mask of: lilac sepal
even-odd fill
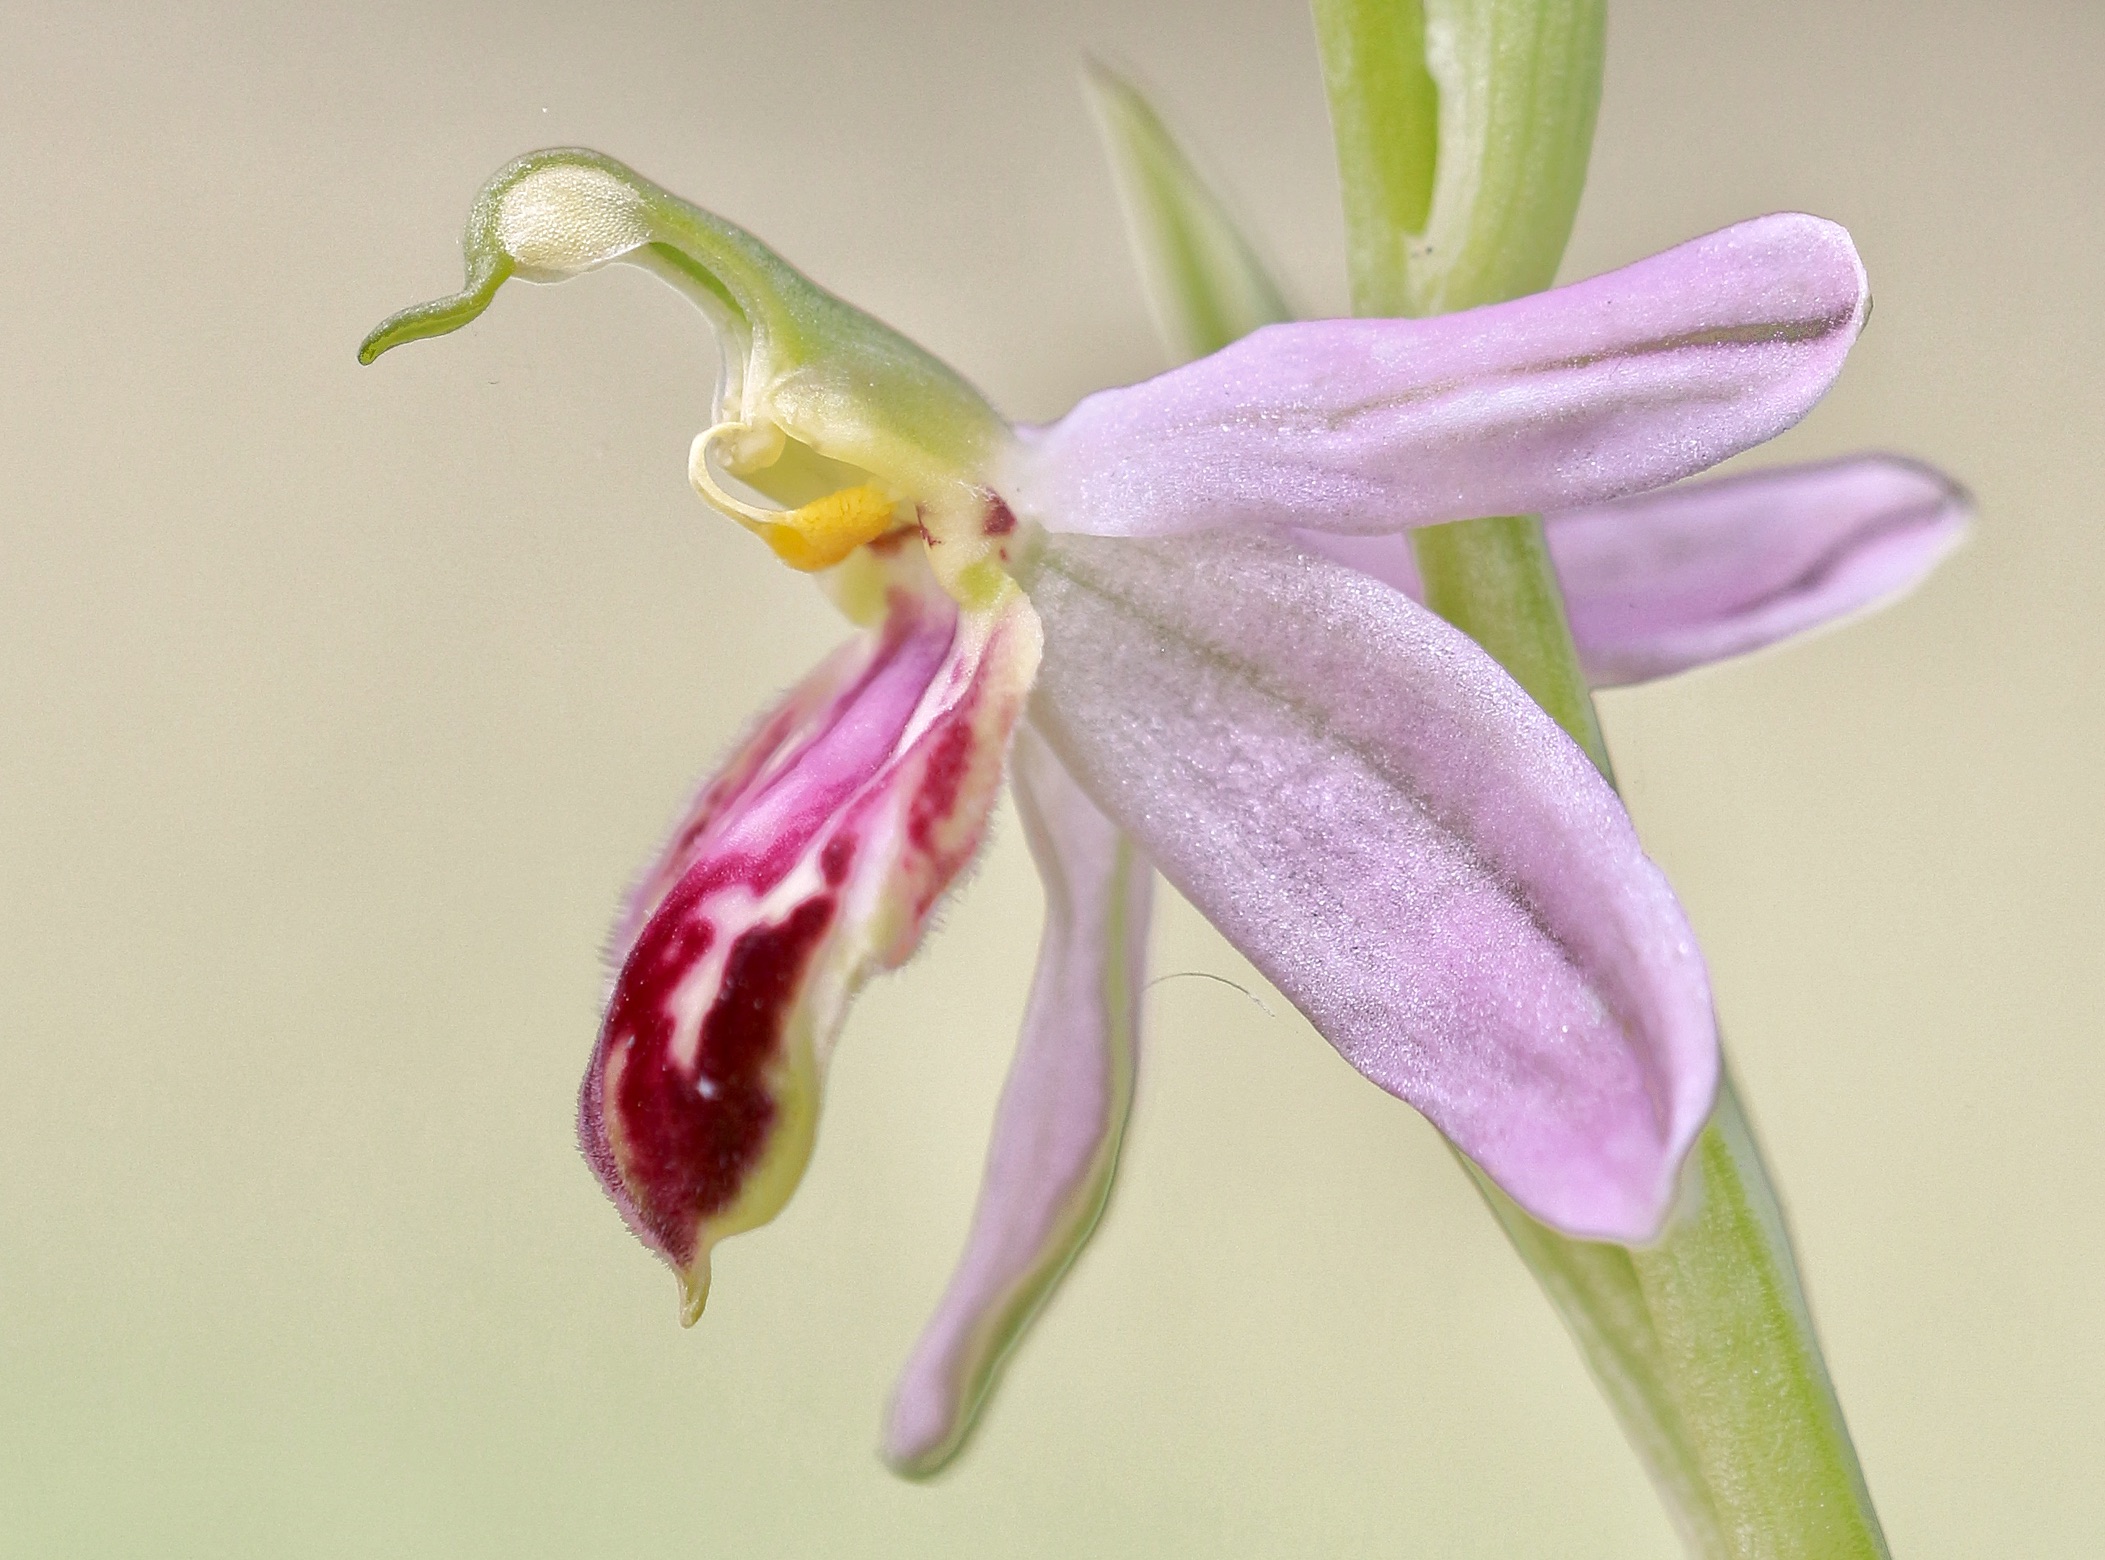
[[[1738,224],[1601,277],[1499,305],[1427,319],[1341,319],[1268,325],[1213,355],[1137,385],[1088,396],[1062,420],[1021,440],[1001,490],[1019,512],[1055,531],[1122,536],[1164,535],[1225,527],[1376,533],[1469,517],[1566,509],[1638,492],[1696,473],[1793,425],[1827,390],[1862,325],[1870,300],[1863,270],[1846,231],[1810,215],[1780,214]]]
[[[1639,682],[1750,652],[1869,609],[1914,587],[1962,541],[1972,508],[1965,491],[1930,467],[1888,456],[1861,456],[1722,479],[1557,515],[1548,525],[1548,542],[1565,587],[1572,629],[1590,679],[1599,687]]]
[[[1649,681],[1761,649],[1874,608],[1912,589],[1964,539],[1972,504],[1962,488],[1929,466],[1893,456],[1864,455],[1695,483],[1545,517],[1545,535],[1563,587],[1574,639],[1589,680],[1597,688]],[[1423,600],[1423,587],[1406,538],[1299,531],[1299,543]]]
[[[1045,890],[1046,914],[1037,967],[1017,1049],[999,1106],[976,1213],[961,1261],[895,1389],[884,1434],[885,1458],[902,1472],[922,1476],[941,1468],[959,1449],[1011,1346],[1055,1287],[1093,1228],[1106,1202],[1132,1097],[1153,873],[1129,840],[1098,811],[1027,722],[1019,728],[1009,770],[1024,829]]]
[[[1370,1079],[1415,1105],[1533,1215],[1574,1236],[1641,1242],[1655,1234],[1673,1198],[1678,1165],[1705,1118],[1717,1081],[1717,1049],[1706,972],[1684,917],[1612,791],[1570,740],[1475,643],[1400,593],[1277,539],[1211,537],[1157,542],[1051,537],[1022,567],[1047,638],[1031,716],[1078,779],[1164,873]]]

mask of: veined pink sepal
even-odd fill
[[[1719,1060],[1707,975],[1687,921],[1612,790],[1572,739],[1473,641],[1395,589],[1269,537],[1139,539],[1047,537],[1019,573],[1046,625],[1047,654],[1032,696],[1032,722],[1094,802],[1358,1071],[1419,1109],[1533,1217],[1575,1238],[1641,1244],[1657,1236],[1678,1192],[1681,1163],[1711,1110]]]
[[[934,586],[918,556],[900,558],[887,611],[876,628],[830,657],[771,712],[702,792],[639,887],[617,935],[618,976],[580,1097],[580,1138],[586,1156],[631,1227],[680,1274],[684,1321],[697,1319],[707,1294],[709,1248],[774,1216],[795,1188],[811,1152],[825,1063],[849,1000],[867,976],[911,956],[935,904],[979,848],[1000,783],[1009,738],[1039,657],[1036,614],[1015,590],[984,610],[961,611]]]
[[[996,1117],[977,1210],[958,1266],[898,1383],[885,1420],[884,1454],[897,1472],[920,1479],[940,1472],[961,1449],[1010,1352],[1087,1242],[1107,1203],[1134,1091],[1153,873],[1130,839],[1098,809],[1026,721],[1011,753],[1011,778],[1017,809],[1046,894],[1046,919],[1022,1029]]]
[[[1973,505],[1964,488],[1931,467],[1897,456],[1868,454],[1685,483],[1620,500],[1544,515],[1545,538],[1563,589],[1578,658],[1596,689],[1647,681],[1756,651],[1880,607],[1913,589],[1965,538]],[[1423,585],[1405,535],[1342,535],[1306,529],[1294,533],[1295,542],[1423,600]]]

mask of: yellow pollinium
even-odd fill
[[[794,510],[784,511],[761,518],[751,512],[738,516],[749,529],[762,538],[782,561],[799,571],[814,572],[839,564],[857,548],[895,528],[895,504],[874,485],[866,484],[834,492]]]
[[[832,569],[865,544],[896,528],[901,502],[875,481],[856,483],[857,469],[788,440],[780,428],[770,423],[722,422],[698,436],[690,452],[689,475],[695,490],[711,504],[764,540],[782,561],[802,572]],[[815,492],[823,494],[796,507],[760,507],[731,495],[718,480],[711,459],[721,460],[725,470],[751,482],[770,497],[793,504]],[[909,504],[907,520],[919,518]]]

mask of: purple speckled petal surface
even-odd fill
[[[1342,534],[1298,527],[1285,533],[1290,540],[1310,551],[1347,566],[1407,594],[1414,600],[1423,603],[1424,587],[1407,534]]]
[[[1755,651],[1880,606],[1918,585],[1964,538],[1973,512],[1970,498],[1955,482],[1929,466],[1890,455],[1862,455],[1693,483],[1544,517],[1547,542],[1563,586],[1574,639],[1590,682],[1597,688],[1644,682]],[[1424,590],[1406,537],[1296,531],[1296,542],[1422,600]]]
[[[1366,534],[1477,516],[1565,509],[1642,491],[1696,473],[1791,426],[1821,397],[1837,373],[1869,310],[1868,284],[1847,232],[1816,217],[1784,213],[1739,224],[1600,277],[1507,303],[1428,319],[1342,319],[1269,325],[1211,356],[1140,384],[1090,395],[1055,425],[1023,436],[1000,485],[1019,513],[1055,531],[1118,536],[1166,535],[1205,529],[1307,527]]]
[[[1361,1073],[1416,1106],[1533,1215],[1574,1236],[1639,1242],[1655,1234],[1674,1197],[1678,1168],[1713,1099],[1719,1062],[1706,970],[1665,878],[1643,854],[1623,807],[1580,750],[1477,645],[1399,592],[1280,540],[1218,536],[1149,542],[1052,536],[1022,563],[1022,577],[1044,621],[1046,648],[1030,716],[1099,805]]]
[[[900,1472],[922,1477],[941,1469],[959,1450],[1009,1351],[1086,1242],[1107,1200],[1132,1097],[1153,873],[1131,842],[1090,801],[1027,722],[1017,732],[1010,773],[1028,841],[1046,891],[1046,916],[1036,972],[1014,1060],[999,1105],[977,1209],[960,1263],[895,1390],[885,1427],[884,1456]]]
[[[1859,456],[1708,481],[1549,517],[1546,536],[1566,593],[1572,629],[1591,682],[1602,687],[1644,681],[1746,653],[1856,614],[1911,589],[1960,543],[1972,508],[1965,491],[1930,467],[1890,456]]]

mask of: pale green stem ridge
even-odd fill
[[[1887,1547],[1822,1358],[1777,1198],[1728,1073],[1711,1121],[1691,1154],[1684,1205],[1655,1244],[1637,1249],[1570,1239],[1532,1219],[1471,1169],[1522,1257],[1557,1307],[1648,1469],[1691,1553],[1706,1560],[1885,1560]],[[1314,0],[1339,148],[1355,306],[1363,315],[1436,312],[1494,302],[1549,286],[1571,228],[1597,109],[1603,41],[1600,0],[1423,0]],[[1478,639],[1610,774],[1596,714],[1578,663],[1538,518],[1474,520],[1413,533],[1430,606]],[[1429,178],[1421,166],[1429,144],[1436,164]]]
[[[1420,529],[1412,535],[1414,553],[1427,588],[1426,604],[1476,640],[1577,740],[1612,784],[1613,772],[1589,687],[1577,660],[1563,600],[1538,516],[1488,518]]]
[[[1710,1560],[1885,1560],[1889,1554],[1806,1309],[1802,1284],[1772,1186],[1728,1072],[1712,1119],[1692,1155],[1694,1201],[1655,1245],[1637,1249],[1569,1239],[1530,1218],[1470,1166],[1473,1177],[1523,1258],[1560,1311],[1653,1479],[1691,1554]]]
[[[1332,117],[1343,200],[1355,312],[1365,315],[1404,315],[1424,312],[1412,306],[1407,246],[1425,228],[1431,207],[1439,138],[1439,92],[1427,68],[1424,10],[1419,0],[1314,0],[1313,11]],[[1362,293],[1363,285],[1396,289],[1393,293]]]
[[[1355,311],[1370,316],[1434,314],[1542,290],[1553,282],[1583,188],[1597,111],[1605,44],[1605,0],[1313,0],[1337,143]]]

